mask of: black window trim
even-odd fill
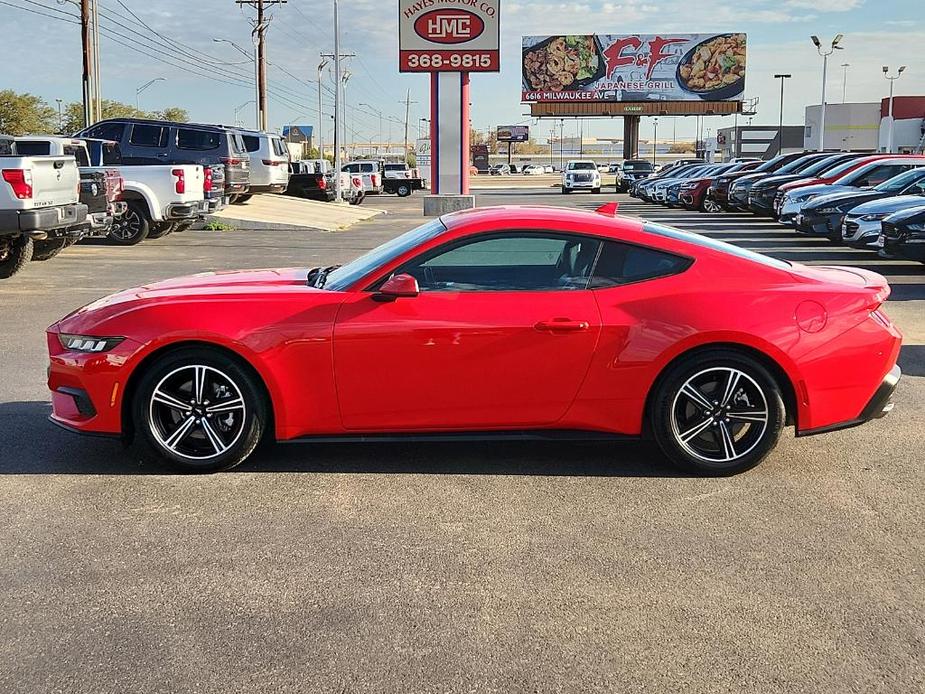
[[[164,149],[168,147],[170,141],[169,126],[148,124],[149,123],[131,123],[132,127],[127,140],[129,145],[151,149]],[[166,140],[165,144],[157,144],[153,145],[140,143],[133,141],[136,127],[160,129],[161,133],[159,140]],[[164,130],[168,130],[167,136],[164,138]]]
[[[540,236],[564,236],[579,240],[590,239],[598,241],[599,245],[584,288],[574,288],[567,290],[533,289],[500,291],[538,292],[561,291],[606,291],[683,274],[694,264],[695,259],[690,256],[600,234],[552,229],[531,229],[513,228],[511,229],[488,231],[469,235],[448,241],[420,254],[416,255],[397,266],[391,271],[379,276],[372,282],[367,284],[358,291],[374,293],[378,291],[382,284],[395,274],[401,274],[404,269],[413,263],[425,262],[431,258],[464,245],[477,239],[479,241],[505,237],[512,234]],[[617,243],[664,254],[686,261],[683,266],[673,272],[605,287],[591,287],[605,242]],[[488,292],[497,294],[499,290],[471,290],[464,293]]]

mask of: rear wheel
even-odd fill
[[[31,238],[24,236],[13,237],[5,236],[0,238],[0,279],[6,279],[20,271],[32,258],[34,246]]]
[[[400,197],[405,197],[411,195],[411,188],[409,184],[399,184],[396,189],[397,195]]]
[[[132,419],[135,433],[132,446],[136,454],[146,460],[168,464],[183,471],[206,472],[228,469],[241,463],[251,454],[259,442],[268,421],[268,406],[261,386],[255,377],[235,360],[221,352],[205,348],[188,348],[169,354],[153,364],[142,377],[131,403]]]
[[[120,217],[114,220],[107,237],[112,242],[118,245],[136,245],[145,239],[149,234],[150,226],[146,208],[142,203],[130,199],[127,203],[127,209]]]
[[[68,246],[68,237],[61,237],[49,239],[33,241],[33,248],[32,261],[43,261],[51,259]]]
[[[775,380],[761,364],[747,355],[727,350],[717,350],[697,354],[674,365],[661,380],[652,402],[650,419],[657,443],[668,458],[680,468],[706,475],[727,475],[744,471],[760,463],[775,447],[786,419],[785,409],[780,389]]]

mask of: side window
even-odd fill
[[[855,183],[856,186],[873,186],[883,182],[901,173],[909,168],[909,166],[898,164],[893,165],[887,165],[876,167],[865,175],[862,179]]]
[[[132,126],[132,130],[129,141],[132,144],[137,146],[157,148],[166,146],[166,129],[160,126],[156,126],[136,124]]]
[[[77,162],[78,167],[88,167],[90,164],[86,148],[83,146],[75,146],[72,145],[63,147],[64,154],[74,156]]]
[[[258,137],[254,136],[246,135],[242,136],[245,148],[248,153],[257,152],[260,148],[260,142]]]
[[[903,192],[903,194],[916,195],[925,195],[925,178],[921,178],[908,186]]]
[[[18,156],[40,156],[49,155],[51,151],[50,142],[21,141],[14,144],[15,149]]]
[[[177,132],[177,149],[204,151],[217,149],[221,143],[221,135],[216,132],[180,128]]]
[[[597,240],[589,237],[526,232],[510,234],[470,241],[413,261],[399,271],[410,274],[416,278],[422,291],[526,291],[587,289],[589,276],[601,243]]]
[[[107,123],[96,125],[87,132],[87,136],[93,138],[121,141],[124,129],[124,125],[119,123]]]
[[[349,173],[358,173],[360,170],[359,164],[350,164],[345,167],[344,168],[345,171]]]
[[[276,138],[271,138],[271,142],[273,143],[273,148],[276,154],[280,156],[289,157],[288,149],[285,143],[282,139]]]
[[[590,288],[604,288],[663,277],[679,273],[688,268],[691,263],[689,259],[649,248],[616,242],[605,241],[591,279]]]
[[[103,165],[121,165],[123,162],[120,147],[118,143],[103,143]]]

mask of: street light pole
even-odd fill
[[[564,170],[563,169],[563,149],[564,127],[564,119],[560,119],[560,128],[559,147],[560,151],[559,155],[560,163],[560,171]]]
[[[893,150],[894,123],[893,112],[894,82],[899,79],[907,66],[899,66],[896,76],[889,76],[889,66],[882,66],[883,76],[889,81],[890,87],[888,105],[888,112],[889,124],[888,137],[887,152],[892,154]]]
[[[139,86],[136,90],[136,109],[140,111],[139,101],[139,97],[140,93],[144,91],[149,87],[156,82],[161,81],[166,81],[166,79],[162,77],[158,77],[151,80]]]
[[[245,107],[255,102],[254,100],[250,100],[238,106],[234,110],[234,126],[238,126],[239,122],[238,117],[239,112]]]
[[[327,59],[322,58],[317,67],[318,107],[318,117],[317,121],[318,135],[318,143],[319,159],[324,159],[324,152],[323,137],[324,133],[323,124],[322,85],[323,69],[328,63]]]
[[[823,57],[822,88],[819,145],[817,151],[824,151],[824,138],[826,111],[826,86],[827,58],[836,50],[840,50],[843,48],[838,45],[844,34],[838,33],[831,42],[831,46],[827,51],[822,49],[822,45],[818,37],[812,34],[811,38],[819,55]]]
[[[844,63],[840,65],[843,69],[843,96],[842,103],[846,102],[847,73],[850,64]]]
[[[774,77],[780,80],[780,98],[779,121],[779,128],[778,133],[779,147],[778,154],[782,153],[783,149],[783,123],[784,101],[784,83],[785,79],[791,78],[792,74],[775,74]]]
[[[333,0],[334,62],[335,73],[334,78],[335,95],[334,118],[334,151],[335,187],[335,196],[338,203],[342,202],[341,177],[341,162],[339,129],[339,115],[341,111],[341,66],[338,7],[338,0]]]

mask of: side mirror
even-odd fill
[[[377,296],[385,300],[393,300],[402,297],[416,297],[420,292],[418,282],[413,276],[406,274],[397,274],[389,278],[380,288]]]

